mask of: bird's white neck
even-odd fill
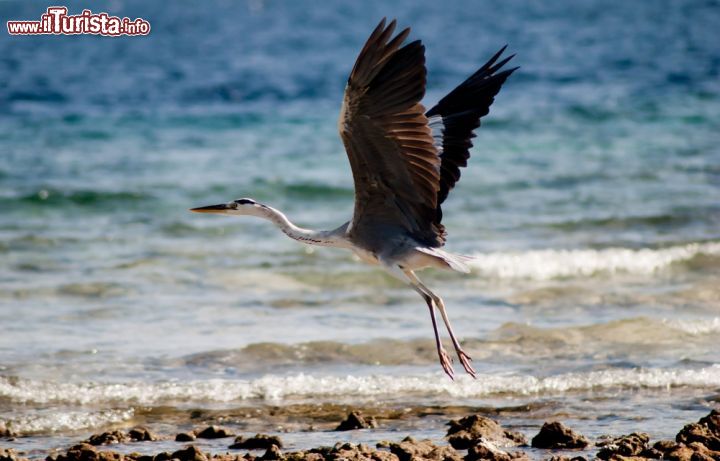
[[[347,241],[335,231],[318,231],[302,228],[295,225],[280,211],[271,207],[265,206],[257,207],[257,216],[268,220],[274,224],[284,233],[289,237],[300,242],[312,245],[335,247],[347,247]]]

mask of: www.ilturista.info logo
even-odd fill
[[[140,35],[149,35],[151,28],[149,22],[141,18],[131,20],[126,17],[122,18],[111,16],[104,12],[95,13],[85,8],[80,15],[68,15],[68,9],[63,6],[52,6],[47,8],[47,12],[42,15],[40,21],[7,21],[7,28],[10,35],[30,35],[53,34],[57,35],[64,34],[70,35],[83,34],[89,34],[115,37],[125,35],[131,36]]]

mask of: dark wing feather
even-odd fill
[[[490,106],[505,81],[518,67],[498,72],[514,55],[509,56],[496,63],[506,47],[502,47],[488,62],[430,109],[426,114],[430,121],[441,157],[440,180],[440,189],[438,194],[436,223],[440,222],[442,218],[441,205],[460,177],[460,167],[466,167],[470,155],[469,150],[473,144],[471,140],[475,137],[473,131],[480,126],[480,118],[488,114]]]
[[[423,107],[420,102],[425,92],[426,75],[424,47],[418,40],[401,47],[410,30],[404,30],[391,39],[396,24],[394,20],[386,27],[384,18],[370,36],[359,55],[348,80],[339,120],[339,130],[349,158],[355,184],[355,205],[353,217],[348,229],[348,235],[356,243],[372,251],[381,251],[389,236],[407,235],[426,245],[439,246],[444,242],[444,229],[436,219],[440,186],[440,160]]]

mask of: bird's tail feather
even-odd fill
[[[471,269],[468,263],[475,259],[470,256],[451,253],[438,248],[426,248],[417,248],[418,250],[442,260],[448,267],[448,268],[461,273],[469,273]]]

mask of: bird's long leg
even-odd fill
[[[391,263],[383,264],[387,272],[398,279],[407,283],[418,293],[422,296],[428,306],[433,327],[437,351],[440,363],[445,373],[452,379],[454,379],[454,370],[452,366],[452,361],[450,357],[447,353],[442,344],[437,326],[433,296],[417,279],[411,271],[407,271],[402,269],[398,266]]]
[[[459,359],[466,372],[475,378],[477,373],[470,363],[472,359],[462,348],[453,331],[443,300],[420,281],[413,271],[405,270],[407,271],[403,271],[410,281],[412,286],[417,288],[423,293],[431,298],[440,312],[452,342]]]
[[[440,339],[434,308],[432,297],[425,293],[420,289],[416,289],[427,303],[434,331],[436,346],[440,363],[447,375],[452,379],[454,379],[454,370],[452,366],[452,360],[445,350]],[[414,285],[413,288],[417,288]]]
[[[454,379],[454,370],[452,366],[452,360],[444,348],[440,339],[435,313],[435,309],[434,294],[423,285],[417,278],[412,271],[408,271],[403,269],[399,266],[392,263],[383,261],[384,268],[389,274],[398,279],[407,283],[418,293],[423,297],[429,309],[433,327],[438,355],[440,363],[445,373],[452,379]]]

